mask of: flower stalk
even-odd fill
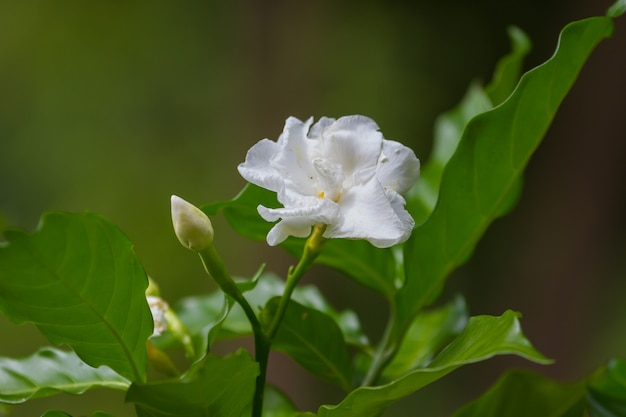
[[[323,235],[327,225],[315,225],[311,234],[307,240],[304,247],[303,253],[297,265],[289,269],[283,294],[280,301],[277,311],[272,320],[268,328],[267,334],[270,340],[274,337],[283,318],[287,307],[293,292],[297,284],[304,274],[310,269],[314,262],[321,252],[325,239]]]
[[[213,245],[199,252],[201,258],[206,271],[216,282],[224,293],[231,297],[236,302],[241,306],[252,327],[255,344],[255,359],[259,364],[260,372],[256,379],[255,393],[253,403],[253,417],[261,417],[262,413],[263,401],[269,353],[271,342],[264,331],[254,311],[237,286],[228,272],[224,263]]]

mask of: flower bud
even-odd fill
[[[178,196],[172,195],[171,200],[171,209],[173,226],[177,237],[181,244],[187,248],[198,252],[202,251],[212,246],[214,233],[212,225],[206,214],[196,207]]]
[[[154,324],[152,336],[158,336],[162,334],[168,327],[168,323],[166,317],[166,312],[169,308],[168,304],[161,298],[156,296],[148,295],[147,299],[150,310],[153,317]]]

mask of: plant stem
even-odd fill
[[[393,357],[397,350],[397,344],[392,339],[393,330],[394,324],[395,308],[392,304],[390,315],[383,335],[381,339],[371,364],[366,375],[363,380],[361,386],[370,386],[376,383],[383,369]]]
[[[256,327],[260,331],[261,327],[256,315],[228,272],[223,261],[217,252],[214,245],[200,252],[199,253],[206,270],[209,274],[218,284],[224,293],[232,297],[242,308],[252,326],[254,331]]]
[[[260,372],[256,379],[255,393],[253,401],[253,417],[261,417],[262,413],[267,364],[269,356],[270,340],[264,332],[260,323],[254,311],[241,292],[228,272],[223,261],[213,246],[199,253],[206,270],[209,274],[218,284],[224,293],[233,298],[242,308],[252,327],[255,343],[255,359],[259,364]]]
[[[296,267],[291,267],[288,272],[284,290],[276,312],[268,329],[267,333],[268,339],[272,340],[276,333],[284,316],[286,309],[296,286],[301,277],[310,269],[318,255],[320,254],[325,240],[323,234],[327,225],[315,225],[312,233],[307,240],[304,247],[303,253]]]

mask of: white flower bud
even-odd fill
[[[168,304],[161,298],[156,296],[148,295],[147,299],[150,310],[153,317],[154,325],[153,332],[152,336],[158,336],[168,329],[168,323],[166,317],[166,312],[169,308]]]
[[[212,246],[214,231],[210,220],[200,209],[177,196],[172,195],[171,200],[171,210],[173,226],[177,237],[181,244],[187,248],[198,252],[202,251]]]

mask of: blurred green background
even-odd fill
[[[130,236],[145,267],[170,301],[212,289],[195,255],[179,246],[170,226],[169,196],[174,193],[198,205],[234,196],[244,184],[236,170],[248,148],[262,138],[277,139],[286,117],[368,115],[377,121],[386,137],[411,145],[423,162],[428,156],[435,117],[458,102],[471,80],[488,81],[497,59],[508,51],[507,26],[514,23],[527,32],[535,44],[527,68],[546,60],[554,49],[560,29],[571,20],[603,14],[612,0],[504,1],[491,0],[355,1],[94,1],[90,2],[6,0],[0,4],[0,229],[9,225],[33,230],[44,210],[94,211],[108,218]],[[626,186],[626,77],[626,23],[622,17],[613,38],[600,45],[581,74],[527,172],[525,190],[517,210],[491,228],[469,263],[456,272],[444,297],[464,292],[472,314],[499,314],[508,307],[524,312],[523,326],[536,347],[557,362],[539,370],[556,378],[580,379],[610,356],[626,357]],[[500,358],[468,367],[395,406],[385,416],[443,416],[483,391],[507,366],[531,366],[516,358]],[[375,340],[386,318],[382,299],[334,272],[319,267],[306,279],[321,286],[338,308],[355,308]],[[234,274],[248,277],[265,260],[269,270],[283,275],[292,259],[260,242],[248,242],[236,236],[220,218],[215,219],[216,243]],[[339,392],[309,377],[283,356],[274,356],[270,379],[288,391],[299,407],[309,410],[341,399]],[[121,394],[95,391],[79,399],[60,396],[10,408],[10,416],[36,416],[50,407],[85,416],[98,407],[119,416],[133,414]],[[19,357],[30,354],[45,341],[30,326],[15,326],[0,316],[0,355]]]

